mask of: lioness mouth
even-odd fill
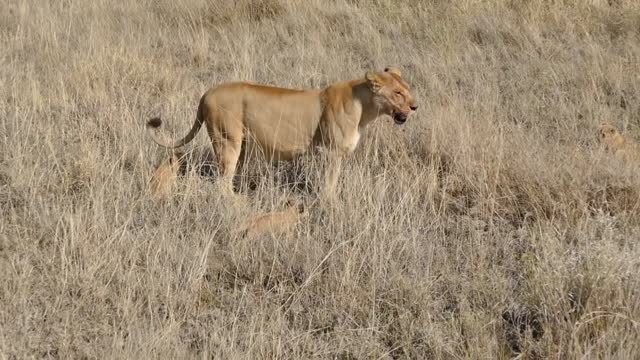
[[[395,112],[392,117],[393,117],[395,123],[399,125],[400,125],[404,124],[407,120],[407,116],[401,113],[397,112]]]

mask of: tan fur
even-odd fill
[[[167,197],[174,192],[177,184],[177,178],[180,167],[180,159],[176,154],[172,154],[163,160],[156,169],[150,181],[150,189],[153,196],[157,198]]]
[[[248,238],[253,238],[259,235],[269,233],[282,233],[288,229],[299,221],[304,210],[302,204],[297,204],[290,201],[286,210],[277,212],[273,212],[256,216],[249,220],[244,229],[244,236]]]
[[[608,152],[626,161],[634,161],[640,159],[640,155],[637,144],[631,139],[621,134],[617,128],[608,123],[602,123],[599,128],[598,135],[598,139]]]
[[[360,130],[382,115],[390,116],[400,125],[418,108],[406,82],[402,79],[400,69],[388,68],[381,72],[367,72],[363,78],[335,83],[322,90],[297,90],[261,85],[245,82],[226,83],[208,90],[201,98],[195,123],[188,134],[180,141],[170,142],[161,130],[161,121],[158,117],[148,121],[148,127],[153,129],[152,136],[159,145],[171,148],[183,146],[193,139],[203,124],[205,124],[215,152],[222,179],[226,188],[232,192],[232,181],[238,161],[246,140],[258,145],[268,160],[291,160],[318,146],[329,148],[334,160],[326,182],[325,190],[333,194],[340,168],[340,159],[354,150],[360,138]]]

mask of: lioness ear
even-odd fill
[[[389,73],[399,76],[397,77],[402,77],[401,72],[398,68],[394,67],[387,67],[383,70],[386,72],[390,72]]]
[[[373,92],[375,92],[379,91],[382,86],[379,78],[378,75],[373,72],[369,71],[367,71],[365,75],[365,78],[370,86]]]

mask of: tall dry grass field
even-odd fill
[[[640,358],[640,171],[600,151],[595,137],[598,124],[608,120],[634,139],[640,132],[640,3],[633,0],[480,1],[340,0],[143,1],[3,0],[0,9],[0,358],[165,358],[416,359],[597,358],[634,359]],[[158,201],[149,196],[148,185],[154,166],[168,154],[150,140],[143,124],[152,116],[162,116],[170,131],[181,137],[192,125],[200,95],[210,87],[228,80],[248,80],[298,88],[320,88],[389,65],[400,66],[421,107],[404,127],[384,118],[369,127],[345,167],[336,203],[314,202],[315,194],[289,185],[289,178],[313,172],[314,157],[303,159],[300,166],[246,166],[238,180],[248,203],[230,206],[216,189],[209,140],[203,131],[186,149],[190,164],[173,197]],[[291,197],[307,204],[303,219],[289,231],[250,239],[241,236],[237,227],[255,214],[282,209]]]

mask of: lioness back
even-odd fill
[[[290,160],[305,152],[310,145],[321,115],[321,109],[320,92],[315,90],[301,90],[289,89],[243,82],[235,82],[221,85],[212,89],[204,95],[204,101],[209,109],[215,112],[211,118],[213,123],[226,130],[228,138],[247,136],[247,139],[259,145],[268,157],[277,160]]]

